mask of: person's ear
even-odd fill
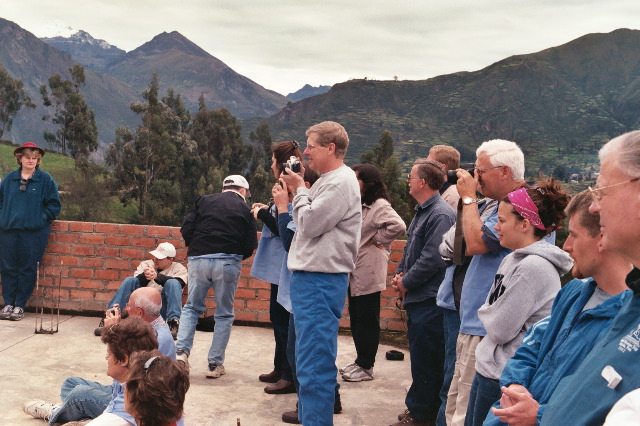
[[[310,189],[311,186],[309,182],[305,181],[304,183],[306,188],[309,189]]]
[[[124,367],[128,368],[129,360],[129,356],[125,354],[124,356],[124,360],[120,362],[120,364],[123,368]]]

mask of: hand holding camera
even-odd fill
[[[289,187],[291,191],[294,195],[299,187],[304,187],[304,180],[302,176],[304,173],[304,168],[297,157],[292,156],[288,162],[282,164],[285,169],[281,175],[280,174],[280,179]]]
[[[121,318],[121,314],[119,304],[115,304],[112,308],[107,310],[105,313],[104,327],[111,327],[118,324]]]

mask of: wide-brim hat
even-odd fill
[[[35,143],[31,142],[26,142],[21,146],[15,149],[14,152],[14,156],[20,153],[25,149],[34,149],[39,151],[42,157],[43,156],[45,155],[45,150],[37,146]]]

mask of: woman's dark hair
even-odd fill
[[[190,386],[189,375],[181,364],[155,350],[135,353],[131,358],[126,386],[127,398],[134,415],[141,426],[164,426],[172,424],[179,420],[183,414],[185,396]]]
[[[272,150],[274,159],[275,158],[278,171],[281,174],[284,170],[282,164],[288,162],[291,156],[295,156],[300,160],[302,160],[302,154],[299,148],[299,143],[294,140],[291,141],[281,142],[274,145]]]
[[[361,196],[363,204],[370,205],[380,198],[382,198],[390,202],[391,201],[386,187],[383,181],[381,172],[380,172],[379,168],[371,164],[357,164],[352,167],[358,178],[363,181],[363,186]]]
[[[546,229],[544,230],[534,228],[535,235],[541,238],[550,233],[558,229],[561,225],[562,221],[566,218],[566,214],[565,210],[571,198],[567,192],[562,188],[561,184],[553,178],[547,179],[543,178],[532,187],[526,189],[528,195],[529,195],[536,206],[541,220]],[[519,220],[525,220],[514,208],[513,211]],[[511,204],[507,196],[501,201]]]

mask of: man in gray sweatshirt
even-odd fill
[[[299,420],[306,425],[322,425],[333,424],[333,417],[337,370],[335,366],[338,330],[348,288],[348,274],[353,270],[359,244],[361,227],[361,202],[359,185],[355,173],[343,161],[350,141],[345,130],[339,123],[327,121],[310,127],[307,131],[307,146],[303,154],[310,159],[308,167],[322,175],[310,190],[305,187],[303,177],[286,168],[281,178],[293,191],[293,217],[297,230],[293,239],[288,258],[288,268],[293,271],[290,286],[296,336],[296,371],[299,384]]]
[[[455,211],[440,196],[439,191],[445,180],[445,174],[440,164],[432,160],[418,159],[414,165],[408,178],[409,193],[418,202],[416,213],[408,230],[408,236],[403,255],[399,263],[392,285],[402,298],[408,317],[407,324],[411,362],[412,384],[405,398],[406,410],[396,425],[424,425],[431,424],[435,421],[441,403],[439,391],[443,381],[444,345],[443,311],[436,303],[436,296],[440,285],[444,277],[446,265],[439,252],[439,247],[444,235],[455,223]]]

